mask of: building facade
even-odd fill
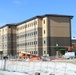
[[[56,51],[55,48],[58,47],[64,47],[71,46],[71,20],[73,17],[74,16],[62,15],[45,14],[47,15],[37,16],[36,16],[32,18],[17,24],[13,25],[8,24],[0,28],[0,40],[1,44],[0,47],[3,52],[3,54],[7,54],[7,55],[11,54],[12,55],[16,55],[20,52],[23,51],[28,52],[32,54],[34,54],[38,56],[44,55],[42,56],[44,56],[48,54],[54,56],[52,55],[56,55]],[[5,34],[7,37],[6,41],[3,37],[4,37]],[[7,29],[7,31],[2,31],[6,29]],[[5,45],[6,47],[6,48],[4,47]],[[7,42],[7,46],[6,44]]]
[[[74,38],[72,38],[72,45],[73,47],[72,51],[76,53],[76,37]]]
[[[16,52],[16,25],[15,27],[12,23],[12,26],[11,24],[8,24],[4,25],[4,26],[0,28],[0,50],[4,52],[2,52],[3,54],[4,55],[15,55],[16,54],[15,50]]]

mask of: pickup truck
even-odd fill
[[[75,58],[75,52],[67,52],[61,57],[67,59],[71,59]]]

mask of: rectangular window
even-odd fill
[[[37,50],[36,53],[37,55]]]
[[[44,43],[45,45],[45,40]]]
[[[44,19],[44,23],[45,25],[45,21]]]
[[[46,54],[46,51],[44,51],[44,54]]]
[[[32,53],[33,55],[33,50]]]
[[[34,24],[35,26],[35,21]]]
[[[29,37],[29,32],[28,35]]]
[[[36,43],[37,45],[37,40]]]
[[[29,46],[29,41],[28,44]]]
[[[37,36],[37,31],[35,33]]]
[[[29,28],[29,23],[28,26]]]
[[[45,31],[44,29],[44,33],[45,35]]]
[[[35,42],[34,40],[34,44],[35,46]]]
[[[35,36],[35,31],[34,34]]]
[[[34,53],[35,55],[35,50]]]
[[[32,44],[33,46],[33,41]]]
[[[31,46],[31,41],[30,44]]]
[[[30,26],[31,28],[31,24],[30,22]]]
[[[27,28],[27,25],[24,27]]]
[[[31,37],[31,32],[30,35]]]

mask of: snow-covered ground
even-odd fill
[[[0,70],[0,75],[25,75],[27,74],[17,72],[13,72],[3,71]]]
[[[76,64],[69,63],[65,62],[66,63],[60,62],[59,62],[53,61],[55,62],[50,61],[46,62],[47,61],[43,62],[45,61],[36,61],[32,62],[26,61],[12,61],[8,60],[6,63],[6,68],[5,66],[6,71],[3,71],[4,65],[4,60],[1,60],[0,63],[0,67],[1,71],[0,69],[0,75],[35,75],[36,72],[39,72],[40,74],[41,75],[76,75]]]

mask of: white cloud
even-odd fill
[[[28,0],[12,0],[12,3],[16,5],[27,5],[28,4]]]
[[[21,3],[21,1],[19,0],[13,0],[13,3],[16,4],[20,5]]]

